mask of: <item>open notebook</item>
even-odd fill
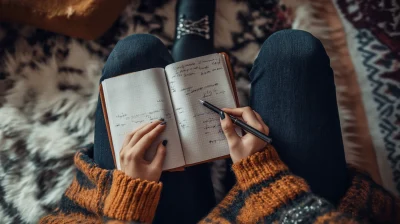
[[[228,56],[224,53],[217,53],[171,64],[163,68],[156,68],[127,74],[104,80],[100,86],[100,95],[112,151],[116,167],[120,170],[119,152],[126,134],[134,130],[142,124],[163,118],[167,121],[166,129],[148,150],[146,157],[150,160],[155,154],[157,145],[164,139],[168,139],[167,152],[163,170],[169,170],[205,162],[229,155],[228,144],[220,126],[219,115],[206,108],[199,103],[199,99],[203,99],[220,107],[237,107],[238,103],[235,84],[229,62]]]

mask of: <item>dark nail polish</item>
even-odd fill
[[[225,114],[222,110],[220,113],[221,120],[225,119]]]
[[[164,122],[160,123],[160,125],[165,125],[166,123],[166,121],[162,121]]]
[[[164,118],[160,118],[159,121],[164,121]]]
[[[163,140],[162,143],[165,147],[166,146],[168,142],[168,140]]]

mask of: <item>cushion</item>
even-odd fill
[[[102,34],[111,26],[128,2],[128,0],[120,0],[116,1],[106,0],[43,0],[36,1],[28,0],[20,0],[16,1],[10,0],[0,0],[0,21],[5,21],[16,22],[35,26],[39,28],[75,37],[87,39],[94,39]]]

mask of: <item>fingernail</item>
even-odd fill
[[[159,121],[164,121],[164,118],[160,118]]]
[[[220,113],[221,120],[223,120],[225,118],[225,114],[222,110]]]
[[[168,140],[163,140],[162,143],[165,147],[166,146],[168,142]]]
[[[164,122],[160,123],[160,125],[165,125],[166,123],[166,121],[162,121]]]

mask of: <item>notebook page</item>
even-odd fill
[[[178,131],[171,101],[165,76],[164,69],[160,68],[155,68],[120,76],[102,81],[104,95],[113,143],[115,157],[118,169],[120,169],[119,153],[126,135],[143,124],[163,118],[167,121],[166,129],[156,140],[149,149],[146,155],[147,160],[154,157],[157,146],[162,140],[167,139],[168,141],[166,157],[163,168],[165,170],[183,166],[185,163],[180,142]]]
[[[213,54],[172,64],[166,67],[166,72],[171,94],[172,101],[175,109],[175,113],[186,163],[189,164],[200,162],[229,154],[229,150],[227,142],[220,125],[220,119],[219,115],[206,108],[199,103],[199,99],[205,100],[219,107],[235,107],[235,102],[234,97],[227,74],[224,57],[219,54]]]

